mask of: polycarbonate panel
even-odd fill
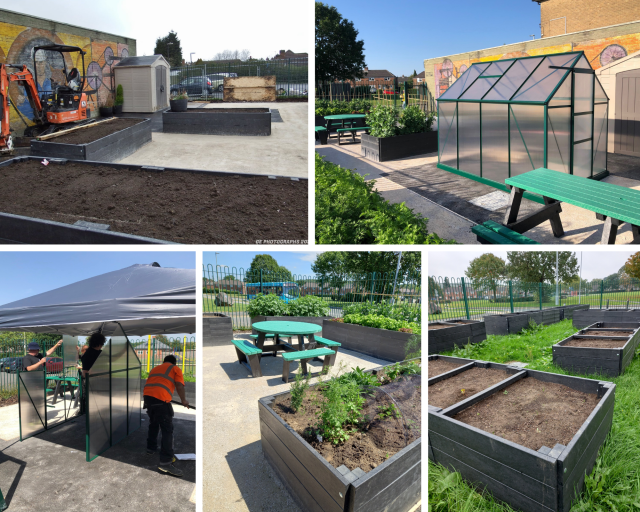
[[[19,373],[19,385],[20,403],[19,408],[21,435],[23,440],[44,430],[45,414],[45,390],[44,371],[38,370],[29,372],[25,371]]]
[[[576,59],[575,53],[568,55],[555,55],[547,56],[537,69],[533,73],[512,100],[523,101],[530,101],[545,102],[564,76],[567,70],[565,69],[551,69],[551,66],[556,66],[567,67],[571,66]]]
[[[601,85],[599,80],[596,75],[595,79],[594,102],[604,102],[608,101],[608,98]]]
[[[126,369],[118,372],[112,372],[111,379],[111,410],[112,446],[127,436],[128,412],[128,394],[127,390],[128,380],[128,372]]]
[[[508,106],[504,105],[488,103],[481,104],[482,114],[482,177],[502,183],[508,176]]]
[[[594,110],[594,142],[593,173],[595,175],[606,170],[606,158],[607,136],[607,118],[608,106],[606,105],[595,105]]]
[[[471,173],[480,177],[480,116],[479,103],[458,103],[458,141],[459,169]]]
[[[79,359],[79,341],[77,337],[65,335],[63,337],[63,351],[64,367],[76,366]]]
[[[439,100],[446,99],[457,99],[472,82],[488,67],[490,63],[483,63],[479,64],[474,64],[468,69],[439,97]]]
[[[548,132],[547,149],[547,168],[566,173],[570,173],[570,150],[571,146],[570,139],[570,122],[571,116],[570,107],[562,108],[548,109],[548,115],[547,128]]]
[[[462,95],[461,99],[475,99],[480,100],[491,88],[498,80],[498,78],[487,78],[479,77],[472,86],[468,88],[466,92]]]
[[[94,363],[90,370],[91,374],[98,374],[110,371],[110,352],[111,346],[110,342],[108,342],[103,348],[100,354]]]
[[[579,59],[575,66],[575,68],[582,69],[592,69],[591,65],[589,63],[583,54]]]
[[[110,374],[106,374],[97,376],[90,376],[87,380],[87,396],[88,432],[89,442],[87,448],[89,461],[104,452],[110,445]],[[105,356],[104,352],[100,357]]]
[[[438,136],[439,162],[452,167],[457,168],[457,130],[456,115],[457,103],[450,103],[438,102]]]
[[[573,174],[582,177],[590,177],[591,175],[592,141],[588,141],[574,145],[573,168]]]
[[[485,100],[509,100],[528,77],[538,64],[542,61],[543,57],[537,58],[527,58],[516,61],[501,78],[492,90],[486,95]]]
[[[116,371],[122,370],[127,368],[127,340],[126,336],[112,336],[110,342],[112,346],[111,351],[111,371],[115,372]]]
[[[544,107],[535,105],[510,105],[511,112],[510,125],[511,165],[511,177],[542,167],[544,163]]]
[[[513,58],[508,60],[494,61],[490,65],[482,74],[482,76],[486,76],[501,75],[506,71],[513,62]]]
[[[594,75],[582,73],[575,73],[574,78],[574,113],[578,113],[592,111],[593,101],[593,85]]]
[[[128,356],[128,368],[136,368],[140,366],[141,366],[141,364],[140,360],[137,355],[130,342],[129,342],[127,346]]]
[[[592,134],[592,119],[593,119],[591,114],[584,114],[580,115],[574,116],[574,143],[585,139],[591,138]]]
[[[128,426],[128,432],[131,433],[136,430],[141,426],[141,372],[140,368],[128,370],[129,387],[128,390],[128,413],[129,417]]]
[[[570,106],[571,102],[571,74],[569,73],[560,86],[547,105],[552,106],[565,105]]]

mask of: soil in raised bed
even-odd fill
[[[531,377],[526,377],[453,416],[457,420],[536,451],[543,446],[553,448],[557,443],[567,446],[599,402],[597,395],[580,392],[562,384],[539,381]]]
[[[622,340],[593,339],[579,339],[573,338],[568,341],[561,346],[579,347],[602,348],[621,348],[627,343],[628,339]]]
[[[428,330],[435,330],[448,328],[454,326],[449,325],[433,324],[429,324],[428,326]]]
[[[508,378],[510,376],[503,370],[473,367],[459,374],[429,386],[428,393],[428,405],[435,406],[444,409],[470,397]]]
[[[294,181],[288,179],[234,175],[223,176],[206,173],[195,173],[174,171],[154,172],[70,162],[65,165],[52,164],[45,166],[38,160],[26,160],[0,168],[0,211],[20,215],[72,224],[79,220],[109,224],[112,231],[133,234],[186,244],[254,244],[258,240],[306,240],[308,235],[308,184],[306,180]]]
[[[406,386],[395,389],[398,381],[382,386],[397,402],[410,426],[406,436],[400,421],[388,419],[381,421],[377,416],[363,426],[360,430],[353,431],[347,441],[338,445],[325,441],[318,441],[316,425],[320,408],[317,404],[317,400],[324,400],[324,396],[313,388],[306,393],[302,406],[295,414],[290,406],[291,400],[289,396],[277,396],[271,407],[278,414],[322,456],[335,468],[344,465],[351,470],[359,467],[365,472],[369,472],[421,436],[421,389],[419,376],[413,376],[418,385],[410,386],[410,394]]]
[[[588,330],[587,330],[580,335],[609,336],[620,336],[629,337],[633,334],[633,330],[615,331]]]
[[[144,119],[134,118],[118,118],[111,121],[98,123],[94,125],[90,125],[86,127],[42,141],[45,142],[71,144],[85,144],[93,142],[107,136],[135,125],[144,121]]]
[[[269,108],[188,108],[187,113],[194,112],[224,113],[262,113],[269,112]]]
[[[427,367],[428,377],[430,378],[447,372],[464,365],[469,363],[457,363],[439,359],[434,360],[429,360]]]

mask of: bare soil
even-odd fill
[[[608,331],[594,330],[587,330],[581,335],[600,336],[623,336],[628,337],[633,334],[633,330]]]
[[[264,113],[270,110],[267,108],[219,108],[188,108],[187,113],[194,112],[199,112],[222,113]]]
[[[72,224],[79,220],[110,224],[112,231],[132,234],[188,244],[254,244],[258,240],[306,240],[308,236],[308,184],[306,180],[297,181],[238,175],[223,176],[210,174],[173,171],[149,172],[71,162],[64,165],[51,164],[45,167],[39,160],[27,160],[0,168],[0,211],[20,215]]]
[[[473,322],[465,320],[447,320],[447,323],[460,324],[469,324],[473,323]]]
[[[0,407],[3,407],[13,405],[18,403],[18,398],[17,391],[15,395],[12,395],[7,398],[4,398],[0,397]]]
[[[428,387],[428,404],[434,406],[444,409],[470,397],[510,377],[506,372],[507,371],[487,368],[479,368],[475,367],[467,370],[455,376],[439,382]]]
[[[596,339],[598,338],[590,339],[577,339],[573,338],[562,345],[563,346],[579,347],[602,348],[621,348],[626,344],[628,340],[618,340]]]
[[[456,363],[447,361],[440,359],[430,360],[429,359],[427,367],[428,376],[429,378],[445,373],[461,366],[468,363]]]
[[[560,384],[539,381],[531,377],[525,377],[517,382],[455,415],[455,419],[536,451],[545,446],[552,448],[558,443],[567,446],[599,402],[597,395],[580,392]]]
[[[428,325],[428,330],[434,330],[445,329],[453,326],[449,325],[431,324]]]
[[[103,122],[93,125],[89,125],[80,129],[48,139],[42,142],[62,143],[67,144],[85,144],[93,142],[109,135],[125,129],[144,121],[144,119],[134,118],[119,118],[107,122]]]

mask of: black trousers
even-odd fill
[[[159,432],[162,432],[160,456],[160,464],[168,464],[172,462],[174,457],[173,436],[173,420],[174,412],[171,403],[167,403],[159,405],[147,405],[147,412],[150,421],[147,442],[147,449],[156,451],[157,447],[157,440]]]

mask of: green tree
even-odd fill
[[[157,55],[162,54],[172,67],[178,67],[182,65],[183,54],[181,44],[176,34],[172,29],[167,36],[157,38],[154,53]]]
[[[507,259],[508,261],[506,270],[509,278],[531,283],[554,283],[556,270],[556,251],[528,251],[526,252],[507,252]],[[576,278],[579,274],[579,268],[578,261],[574,253],[563,251],[558,254],[559,265],[558,266],[559,270],[558,274],[560,282],[570,282]]]
[[[417,72],[414,68],[413,75],[411,76],[415,77],[419,74]]]
[[[497,299],[497,293],[498,281],[506,276],[506,264],[504,260],[490,253],[486,253],[472,260],[469,265],[465,273],[467,277],[475,281],[476,288],[483,288],[493,291],[494,301]]]
[[[633,278],[640,279],[640,252],[637,252],[629,257],[623,268],[624,272],[630,277]]]
[[[435,298],[436,296],[443,299],[443,292],[442,288],[438,282],[432,276],[428,276],[428,294],[429,298]]]
[[[320,2],[315,2],[315,37],[316,81],[349,80],[355,78],[362,78],[364,74],[365,60],[364,51],[364,41],[356,39],[359,32],[355,28],[353,22],[343,18],[336,8]]]
[[[237,278],[237,277],[231,274],[229,274],[222,278],[222,280],[227,281],[232,280],[236,280]]]
[[[619,289],[620,281],[620,276],[618,273],[614,273],[604,278],[604,283],[605,289],[611,290],[615,290]]]
[[[285,267],[279,265],[275,259],[270,254],[257,254],[253,259],[246,273],[245,282],[260,282],[261,271],[262,269],[262,278],[263,282],[284,281],[293,281],[292,273]]]

